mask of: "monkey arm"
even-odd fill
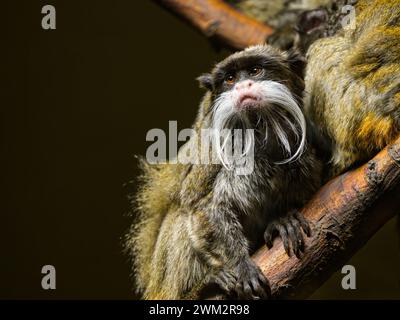
[[[233,297],[241,299],[266,298],[270,292],[268,281],[264,276],[261,271],[250,258],[247,240],[244,234],[239,220],[234,213],[226,209],[229,205],[220,203],[213,209],[207,210],[201,215],[196,217],[191,221],[198,221],[191,224],[193,229],[189,233],[191,237],[193,247],[202,261],[206,262],[211,271],[205,278],[202,283],[198,298],[208,294],[203,293],[212,291],[213,286],[217,285],[216,290],[223,290],[224,294]]]
[[[200,287],[217,284],[225,293],[244,299],[254,298],[253,293],[261,298],[266,298],[269,289],[267,280],[251,259],[248,242],[243,230],[238,210],[235,210],[234,199],[229,183],[220,166],[205,165],[193,165],[182,184],[181,199],[184,210],[188,212],[187,233],[192,252],[196,255],[203,269],[207,269],[207,276],[203,279]]]
[[[285,299],[290,298],[306,298],[319,287],[354,254],[390,219],[397,213],[400,205],[400,199],[398,195],[400,191],[400,137],[392,145],[387,147],[366,164],[355,170],[347,172],[327,183],[302,210],[303,214],[310,222],[312,226],[312,237],[305,239],[305,254],[299,259],[294,256],[289,258],[286,254],[280,239],[275,240],[273,248],[268,251],[264,245],[253,255],[253,259],[263,272],[270,282],[273,298]],[[209,294],[210,299],[220,298]]]
[[[182,190],[180,195],[182,204],[190,214],[188,226],[191,236],[191,242],[194,249],[203,256],[203,260],[212,268],[218,269],[229,262],[235,265],[241,256],[249,256],[247,240],[243,234],[240,222],[234,212],[230,209],[229,196],[220,197],[219,194],[215,194],[214,182],[217,176],[221,176],[220,171],[222,170],[220,165],[192,165],[182,184]],[[217,183],[219,186],[217,190],[223,189],[224,183]]]
[[[217,207],[213,209],[206,208],[202,211],[192,212],[190,220],[190,228],[191,242],[194,249],[202,256],[202,260],[206,262],[209,267],[215,270],[219,270],[223,267],[234,268],[243,257],[249,257],[247,241],[242,232],[238,219],[230,212],[221,207]]]

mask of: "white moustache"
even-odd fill
[[[268,127],[276,136],[278,141],[287,155],[289,157],[276,163],[282,164],[294,161],[298,159],[304,151],[306,140],[306,122],[302,111],[296,100],[290,91],[287,86],[275,81],[266,81],[254,83],[256,95],[261,99],[255,102],[254,109],[258,116],[258,122],[262,120],[265,125],[265,131],[264,142],[268,142]],[[231,137],[221,137],[221,133],[225,129],[233,129],[234,126],[239,126],[242,130],[253,129],[258,125],[251,122],[247,112],[243,112],[237,108],[239,97],[231,90],[220,95],[216,100],[213,106],[213,117],[212,121],[215,134],[215,146],[217,155],[222,164],[228,169],[232,169],[232,165],[229,157],[231,150],[228,150],[227,142]],[[294,133],[298,143],[297,149],[292,152],[287,132],[281,125],[282,121],[287,124],[289,129]],[[240,155],[245,157],[254,144],[254,136],[251,134],[245,134],[244,141],[244,152]],[[282,120],[278,122],[278,117]]]

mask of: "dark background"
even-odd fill
[[[202,93],[194,79],[209,68],[227,52],[217,52],[208,41],[184,24],[149,1],[76,1],[16,1],[1,2],[1,118],[0,130],[1,166],[0,279],[0,298],[47,299],[94,299],[133,299],[128,260],[122,253],[121,239],[130,225],[128,194],[134,191],[136,185],[127,183],[137,175],[135,154],[144,154],[148,145],[145,140],[146,132],[153,128],[168,129],[168,120],[178,120],[179,129],[190,127]],[[311,298],[400,298],[400,252],[393,219],[350,261],[357,268],[357,290],[345,291],[340,287],[341,273],[336,274]],[[53,264],[57,271],[57,290],[41,290],[41,266]],[[53,4],[57,11],[57,30],[41,29],[41,7],[46,4]]]

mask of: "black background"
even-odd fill
[[[228,53],[215,50],[208,41],[174,17],[147,0],[87,1],[9,1],[1,2],[1,118],[0,128],[1,168],[0,276],[0,298],[47,299],[133,299],[128,260],[122,253],[122,237],[130,225],[128,194],[134,191],[136,185],[127,183],[137,175],[135,154],[145,154],[148,144],[145,139],[147,131],[153,128],[168,129],[168,120],[178,120],[179,129],[191,126],[202,93],[194,79]],[[400,253],[394,220],[387,225],[350,261],[357,269],[357,290],[345,291],[340,287],[341,273],[337,273],[311,298],[400,298]],[[47,264],[55,265],[57,272],[57,289],[49,292],[41,289],[41,267]],[[46,4],[55,5],[57,12],[57,30],[43,30],[41,26],[41,7]]]

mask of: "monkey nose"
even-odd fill
[[[250,80],[245,80],[243,81],[242,81],[236,84],[236,85],[235,89],[237,90],[241,90],[249,88],[254,84],[254,81]]]

